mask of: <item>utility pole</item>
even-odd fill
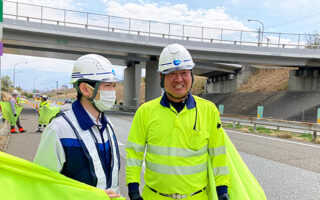
[[[259,28],[258,42],[261,43],[263,43],[264,27],[264,23],[262,21],[254,19],[248,19],[247,21],[249,22],[254,21],[260,23],[262,27],[262,30]]]

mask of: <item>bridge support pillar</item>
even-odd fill
[[[135,61],[131,61],[127,63],[127,67],[124,71],[124,98],[123,100],[124,106],[139,106],[140,98],[140,94],[141,74],[141,66],[136,64],[140,63]]]
[[[146,62],[146,66],[145,91],[145,100],[146,102],[150,100],[154,99],[160,96],[161,96],[162,90],[160,86],[160,79],[158,71],[157,73],[158,65],[158,61],[154,58],[150,59],[152,60]]]
[[[300,68],[299,70],[291,70],[290,73],[289,77],[288,90],[293,91],[320,91],[320,71],[319,69],[311,68],[304,69]]]
[[[234,74],[225,74],[213,77],[209,77],[207,78],[206,87],[205,89],[206,93],[228,93],[236,91],[238,87],[242,85],[251,75],[253,71],[252,67],[249,65],[242,65],[242,66],[241,70],[240,70]]]

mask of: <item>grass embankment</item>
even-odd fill
[[[266,128],[264,127],[256,127],[256,132],[254,132],[254,128],[250,126],[241,125],[237,125],[236,124],[235,129],[233,129],[233,124],[225,123],[224,124],[224,128],[226,129],[230,129],[235,130],[247,133],[256,134],[267,135],[282,138],[300,141],[311,142],[312,142],[313,135],[308,133],[297,133],[279,130]],[[320,144],[320,138],[318,137],[315,143]]]
[[[267,69],[264,68],[260,69],[256,69],[250,77],[248,78],[246,82],[237,89],[237,92],[269,92],[284,91],[288,89],[289,73],[289,71],[294,69],[296,68],[279,68]]]

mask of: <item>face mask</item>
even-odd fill
[[[116,95],[115,90],[111,91],[99,90],[97,91],[100,92],[100,99],[98,100],[93,100],[96,107],[99,111],[103,112],[111,109],[115,103]]]

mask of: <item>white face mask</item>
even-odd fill
[[[100,99],[98,100],[93,100],[96,107],[99,111],[103,112],[111,109],[115,103],[116,95],[115,90],[109,91],[102,90],[98,90],[99,93],[100,91]]]

